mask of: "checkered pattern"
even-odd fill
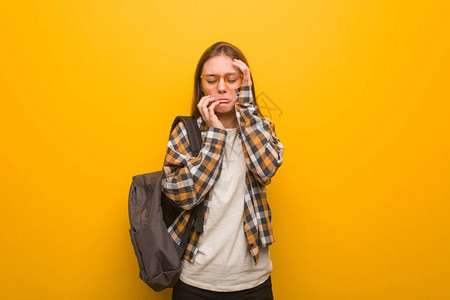
[[[268,119],[258,114],[250,86],[241,86],[237,91],[237,100],[235,104],[235,110],[239,125],[239,136],[242,140],[247,170],[245,179],[246,187],[244,199],[244,216],[243,229],[248,242],[248,248],[256,265],[259,261],[259,247],[265,247],[271,245],[274,241],[271,212],[267,199],[265,185],[268,185],[282,163],[284,149],[275,132],[275,125]],[[172,132],[170,136],[163,168],[162,190],[167,196],[183,209],[172,225],[168,229],[169,234],[178,245],[181,241],[179,235],[184,229],[190,217],[191,209],[203,201],[207,201],[206,208],[204,226],[207,222],[209,211],[210,192],[220,175],[227,131],[216,127],[209,127],[200,115],[197,119],[197,123],[202,133],[203,144],[200,153],[194,158],[187,137],[187,131],[183,123],[178,123]],[[188,246],[183,257],[193,263],[202,235],[193,229],[189,236]]]

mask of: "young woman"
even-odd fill
[[[194,83],[194,93],[191,116],[195,118],[202,133],[202,149],[196,157],[190,149],[186,128],[179,122],[170,135],[163,169],[164,175],[162,182],[163,192],[183,210],[168,230],[175,242],[179,243],[179,236],[190,217],[192,209],[198,205],[205,205],[201,215],[202,224],[191,230],[182,262],[182,274],[173,289],[172,300],[185,299],[273,299],[271,279],[272,265],[268,248],[274,241],[271,219],[271,211],[267,200],[265,187],[281,165],[284,149],[275,132],[275,125],[261,114],[256,102],[253,82],[246,58],[238,48],[226,42],[217,42],[210,47],[202,54],[196,69]]]

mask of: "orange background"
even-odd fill
[[[170,290],[156,294],[139,279],[137,263],[128,233],[128,191],[132,176],[160,169],[164,158],[170,126],[175,116],[189,114],[195,66],[202,52],[216,41],[226,41],[238,46],[248,58],[262,112],[276,124],[276,131],[285,148],[284,161],[267,190],[273,214],[275,244],[270,248],[274,269],[272,276],[275,299],[329,300],[422,299],[450,299],[449,224],[450,172],[449,149],[449,5],[444,1],[342,1],[169,1],[9,1],[0,3],[0,116],[1,208],[0,299],[170,299]]]

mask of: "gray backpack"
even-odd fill
[[[169,235],[167,229],[174,221],[182,209],[166,196],[162,191],[161,182],[163,174],[163,170],[154,172],[133,176],[129,194],[128,203],[131,241],[138,261],[140,278],[155,291],[160,291],[166,288],[172,288],[177,281],[181,272],[181,261],[187,245],[189,234],[195,221],[195,228],[203,228],[203,221],[204,205],[198,205],[193,210],[189,221],[182,235],[180,245],[176,244]],[[199,154],[202,144],[202,136],[195,119],[188,116],[177,116],[173,122],[170,134],[180,120],[184,124],[187,130],[191,148],[195,156]]]

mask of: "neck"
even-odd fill
[[[238,121],[234,110],[233,109],[232,114],[224,114],[216,113],[217,116],[224,126],[226,128],[236,128],[238,125]]]

